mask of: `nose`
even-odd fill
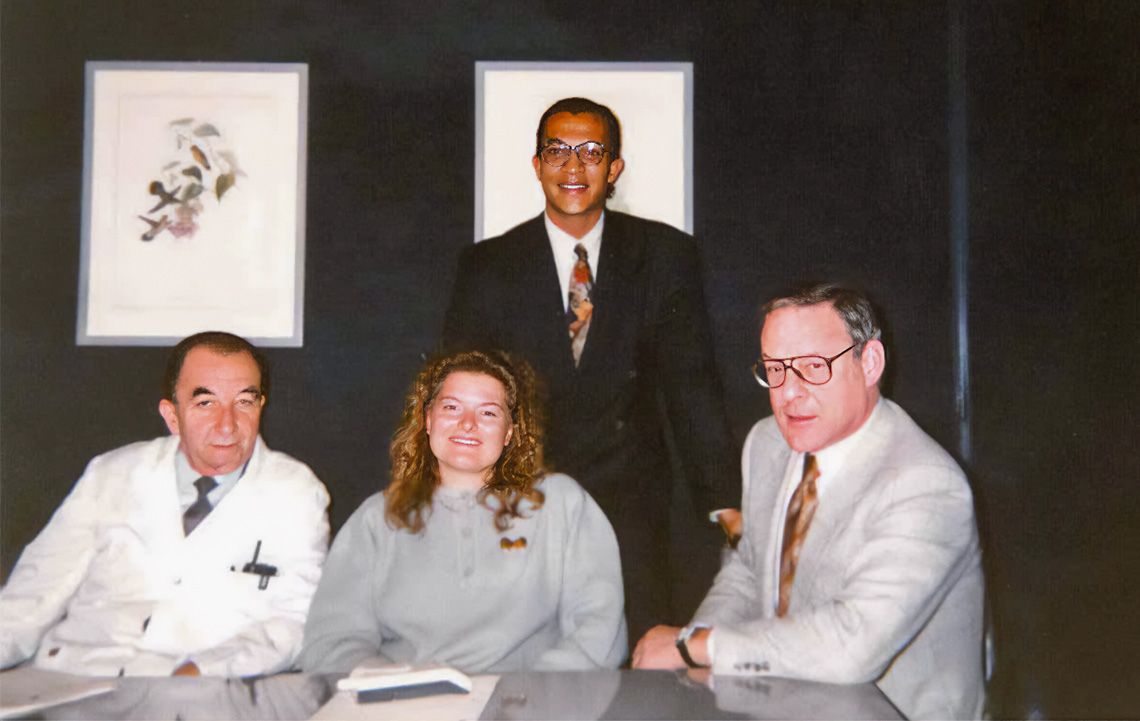
[[[785,402],[793,400],[804,395],[806,383],[797,372],[788,367],[785,372],[785,379],[783,384],[773,391]]]
[[[580,159],[576,150],[572,150],[568,159],[563,168],[566,170],[581,171],[585,171],[585,165]]]
[[[234,409],[230,406],[223,404],[220,409],[217,424],[218,430],[227,435],[233,431],[235,427],[235,416]]]
[[[476,426],[474,412],[468,411],[463,413],[460,419],[460,426],[465,430],[470,430]]]

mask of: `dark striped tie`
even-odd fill
[[[188,536],[210,512],[213,507],[206,495],[218,485],[213,477],[203,476],[193,482],[198,491],[197,500],[184,512],[183,519],[184,534]]]

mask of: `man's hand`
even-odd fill
[[[676,638],[681,628],[662,625],[658,625],[651,629],[640,639],[635,648],[632,658],[632,667],[643,669],[669,669],[686,668],[685,663],[676,647]]]
[[[187,661],[172,672],[171,676],[200,676],[200,668],[192,661]]]
[[[741,512],[737,509],[728,508],[721,511],[717,514],[717,521],[724,532],[728,543],[732,548],[736,548],[743,531],[743,521]]]

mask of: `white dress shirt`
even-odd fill
[[[581,238],[576,238],[554,224],[549,215],[544,213],[544,219],[559,277],[562,299],[565,311],[569,308],[568,290],[571,277],[577,258],[574,248],[581,243],[588,253],[588,259],[595,285],[599,276],[599,257],[605,218],[604,211],[597,223]]]

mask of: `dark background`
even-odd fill
[[[0,300],[0,464],[3,574],[49,517],[93,454],[165,432],[155,409],[166,348],[76,347],[85,60],[305,62],[309,64],[309,111],[305,347],[268,350],[275,382],[263,430],[269,444],[309,463],[332,491],[334,527],[385,480],[386,448],[408,381],[436,341],[459,250],[472,240],[475,60],[694,62],[695,219],[719,363],[737,441],[769,409],[747,369],[756,353],[756,305],[795,279],[840,279],[869,289],[886,316],[892,373],[887,391],[963,462],[974,484],[985,548],[997,662],[989,693],[996,717],[1136,716],[1140,713],[1138,459],[1135,415],[1138,314],[1137,202],[1140,197],[1140,4],[1128,2],[1020,3],[681,3],[335,3],[5,0],[0,5]],[[688,583],[675,621],[683,621],[708,584],[712,536],[688,519],[684,495],[677,499],[677,562]],[[968,361],[968,397],[960,433],[955,362]],[[965,315],[957,314],[954,277],[965,279]],[[968,323],[968,357],[954,340],[959,321]],[[954,107],[966,112],[961,140],[951,132]],[[951,202],[953,180],[965,182],[961,206]]]

